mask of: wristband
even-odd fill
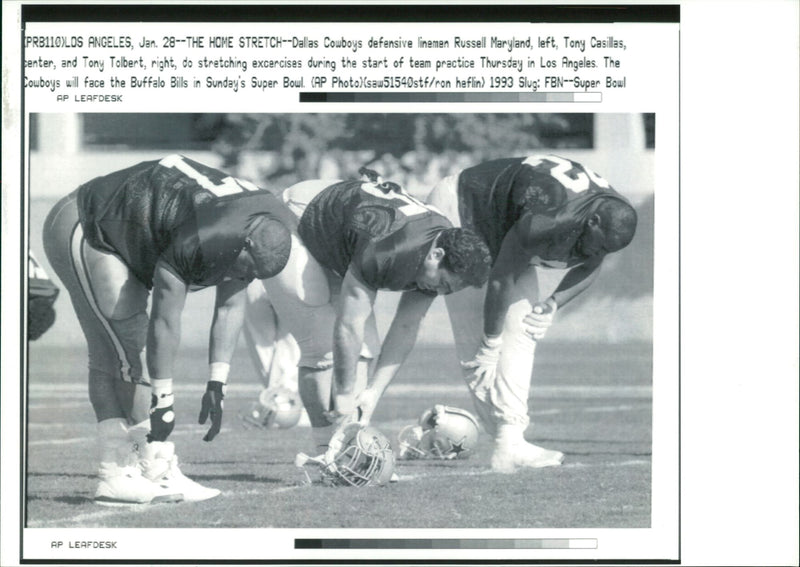
[[[230,368],[230,364],[225,362],[213,362],[209,364],[209,381],[221,382],[222,384],[226,384]]]
[[[482,344],[487,347],[493,349],[501,346],[502,342],[502,335],[494,336],[495,337],[484,335],[482,339]]]

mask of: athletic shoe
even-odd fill
[[[558,451],[550,450],[525,442],[512,444],[496,444],[491,460],[491,467],[494,472],[509,474],[514,472],[518,467],[535,468],[558,466],[563,462],[564,454]]]
[[[95,503],[107,506],[121,506],[177,502],[183,500],[183,495],[169,486],[143,477],[140,469],[135,466],[120,466],[115,463],[101,463],[98,475],[100,479],[95,495]]]
[[[174,444],[170,442],[163,442],[156,453],[154,458],[140,460],[139,465],[142,469],[144,477],[160,484],[168,486],[172,490],[183,494],[183,500],[187,502],[193,502],[206,500],[217,496],[222,492],[217,489],[205,487],[185,476],[179,468],[177,455],[174,454]]]

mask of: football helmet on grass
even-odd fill
[[[383,486],[391,481],[394,468],[394,456],[389,439],[373,426],[363,426],[356,422],[351,422],[338,429],[330,439],[328,452],[317,457],[310,457],[302,453],[298,454],[295,461],[296,466],[303,467],[309,462],[318,465],[323,483],[333,486]],[[306,477],[310,479],[306,471]]]
[[[479,433],[477,420],[470,412],[459,408],[438,404],[422,413],[418,421],[418,425],[411,425],[402,429],[398,435],[399,449],[398,458],[403,460],[426,459],[438,459],[447,460],[468,457],[477,445]]]
[[[263,389],[257,402],[253,402],[248,409],[242,416],[245,425],[254,427],[287,429],[295,426],[300,421],[303,410],[303,406],[298,393],[283,387]]]

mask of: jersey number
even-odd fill
[[[237,179],[231,176],[220,177],[218,171],[207,167],[208,174],[204,174],[193,167],[183,156],[177,155],[171,155],[159,161],[159,164],[165,167],[173,167],[196,182],[203,188],[211,192],[218,197],[246,191],[256,191],[259,187],[248,181]],[[212,179],[209,175],[216,177],[218,179]]]
[[[553,177],[566,188],[576,192],[586,191],[590,186],[590,181],[601,188],[606,189],[610,187],[607,181],[584,166],[579,166],[570,161],[560,157],[552,155],[536,155],[528,158],[522,162],[533,167],[541,165],[545,160],[556,165],[549,170],[549,174]]]
[[[394,191],[384,192],[373,184],[369,183],[362,183],[361,189],[367,193],[378,198],[388,200],[399,200],[405,203],[397,209],[407,217],[429,213],[431,212],[441,214],[436,208],[425,204],[406,193]]]

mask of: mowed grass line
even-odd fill
[[[222,489],[223,495],[206,502],[117,509],[102,508],[91,501],[95,485],[94,419],[88,401],[81,407],[70,394],[69,403],[59,406],[59,394],[80,393],[79,381],[67,380],[47,391],[59,371],[53,368],[32,377],[27,486],[28,527],[147,527],[434,528],[533,528],[648,527],[650,523],[651,466],[651,400],[648,393],[647,357],[634,347],[623,356],[591,357],[591,351],[543,365],[546,380],[534,382],[550,387],[549,395],[537,397],[534,387],[531,409],[532,425],[526,436],[540,444],[565,451],[567,458],[563,467],[518,472],[512,476],[490,473],[486,467],[492,441],[484,434],[473,457],[459,462],[402,462],[396,467],[402,481],[389,487],[363,490],[302,485],[303,475],[292,465],[297,450],[308,450],[309,428],[264,431],[244,429],[238,418],[260,388],[252,376],[242,378],[227,398],[224,429],[212,444],[201,441],[206,428],[196,424],[201,388],[188,385],[178,389],[176,443],[184,472],[201,483]],[[427,381],[419,374],[442,355],[438,349],[417,349],[417,361],[400,378],[394,395],[390,390],[375,415],[374,424],[393,439],[402,426],[413,422],[422,410],[437,401],[471,409],[469,397],[458,375]],[[192,353],[181,368],[198,368],[198,382],[204,383],[202,354]],[[590,377],[581,373],[595,363]],[[608,379],[615,372],[619,377],[616,385]],[[412,386],[416,381],[421,387],[416,395]],[[596,394],[575,395],[582,390]]]

